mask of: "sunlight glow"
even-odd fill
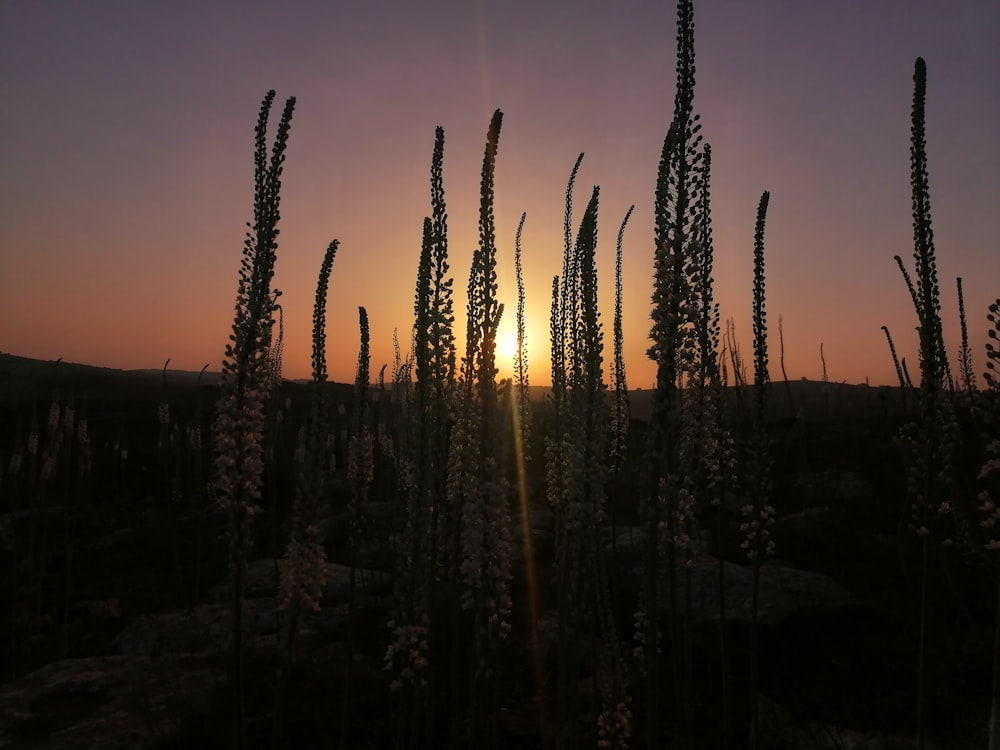
[[[498,363],[505,370],[512,369],[518,351],[516,330],[505,330],[502,326],[496,341],[496,355]]]

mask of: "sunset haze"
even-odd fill
[[[341,243],[330,281],[327,337],[330,378],[352,381],[358,353],[358,305],[370,313],[373,370],[393,361],[393,331],[408,350],[423,217],[430,212],[429,169],[436,125],[445,129],[444,182],[460,347],[471,252],[478,242],[479,176],[487,127],[494,108],[504,111],[496,173],[499,278],[506,330],[514,329],[514,236],[522,211],[530,383],[549,383],[548,318],[552,277],[561,273],[564,191],[575,157],[585,152],[576,190],[576,223],[595,184],[601,187],[599,266],[607,362],[611,358],[615,237],[629,205],[636,208],[624,236],[625,350],[629,387],[652,387],[656,368],[647,358],[653,249],[653,198],[661,147],[673,112],[675,8],[667,2],[292,2],[39,2],[7,0],[0,9],[0,348],[17,355],[123,368],[219,369],[232,324],[241,249],[253,206],[253,128],[264,92],[297,99],[284,173],[276,277],[285,316],[285,377],[309,378],[312,306],[322,254],[334,237]],[[881,327],[886,324],[916,374],[916,315],[893,255],[912,265],[909,141],[914,59],[921,55],[928,63],[927,128],[931,197],[947,346],[953,359],[959,343],[955,277],[963,276],[976,373],[983,371],[987,305],[1000,297],[1000,4],[987,0],[899,0],[820,2],[706,0],[695,5],[697,86],[694,104],[713,152],[712,199],[716,256],[716,297],[749,351],[754,216],[762,190],[772,193],[765,240],[772,378],[779,379],[778,318],[782,320],[788,378],[821,378],[821,343],[830,380],[892,385],[897,380]]]

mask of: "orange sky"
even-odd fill
[[[672,111],[675,12],[671,3],[546,2],[295,3],[143,3],[103,0],[82,4],[10,0],[0,6],[0,348],[18,355],[127,368],[219,368],[230,328],[245,224],[252,214],[253,125],[265,90],[298,97],[285,170],[276,284],[285,293],[287,377],[308,378],[311,314],[317,271],[329,240],[342,241],[330,283],[328,339],[331,378],[352,381],[358,351],[357,306],[366,305],[371,319],[373,371],[392,359],[393,328],[408,346],[422,219],[429,211],[428,173],[435,126],[445,127],[445,183],[457,311],[461,312],[477,222],[479,172],[489,115],[498,107],[505,112],[496,176],[500,284],[511,326],[516,302],[512,240],[521,211],[527,211],[524,244],[531,383],[546,384],[550,278],[561,270],[563,191],[577,153],[587,153],[577,184],[578,218],[595,183],[601,185],[599,270],[610,356],[615,234],[628,205],[637,205],[625,237],[625,345],[630,387],[652,386],[653,366],[646,358],[652,262],[652,197],[660,148]],[[701,1],[696,3],[698,85],[695,103],[714,151],[713,197],[718,297],[748,348],[754,213],[761,191],[772,191],[766,239],[772,376],[779,379],[777,317],[784,319],[787,376],[819,379],[821,342],[832,381],[894,383],[895,377],[881,327],[887,324],[915,373],[915,317],[892,255],[912,256],[908,152],[913,60],[927,59],[930,181],[948,344],[954,354],[958,343],[954,277],[964,276],[977,372],[982,372],[986,306],[1000,295],[1000,140],[1000,4],[983,0],[845,0],[835,3]]]

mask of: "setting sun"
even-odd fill
[[[516,359],[518,351],[518,344],[516,330],[504,329],[502,327],[498,334],[496,345],[496,354],[498,365],[505,369],[512,368]]]
[[[496,365],[501,378],[510,377],[515,374],[518,345],[516,317],[513,313],[508,318],[506,310],[497,333],[495,348]],[[526,314],[524,324],[524,345],[525,365],[528,371],[532,371],[536,364],[542,369],[548,365],[548,338],[543,334],[544,326],[537,324],[538,320]],[[533,372],[534,377],[541,377],[541,369],[537,372]],[[514,310],[512,305],[509,309]]]

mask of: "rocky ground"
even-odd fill
[[[64,504],[54,493],[44,505],[7,502],[0,527],[0,748],[104,749],[225,747],[231,735],[225,522],[198,498],[168,503],[157,489],[155,449],[141,454],[140,435],[132,432],[133,472],[126,477],[109,474],[80,501]],[[918,639],[919,549],[907,528],[903,471],[892,441],[899,425],[882,390],[857,388],[832,397],[815,388],[812,394],[830,413],[808,421],[793,409],[773,422],[777,554],[760,572],[762,723],[767,749],[898,750],[914,747]],[[289,686],[283,743],[290,748],[326,747],[381,748],[391,745],[390,675],[382,669],[391,618],[392,556],[370,549],[357,578],[353,651],[348,647],[349,573],[341,529],[332,528],[323,605],[301,623]],[[929,750],[979,750],[987,746],[996,604],[995,585],[956,548],[944,552],[933,582]],[[703,554],[691,564],[695,714],[701,747],[719,747],[719,558],[723,559],[733,710],[738,723],[746,718],[752,573],[739,546],[738,501],[732,499],[720,527],[706,523]],[[530,523],[542,604],[537,624],[526,620],[523,558],[515,563],[515,625],[502,653],[500,747],[542,748],[550,729],[539,717],[554,698],[554,685],[535,688],[530,656],[531,630],[537,626],[544,664],[554,661],[553,514],[536,508]],[[248,738],[250,747],[271,747],[277,661],[276,570],[284,533],[265,516],[259,520],[246,597]],[[617,487],[616,526],[604,528],[622,640],[627,642],[642,575],[634,507],[634,482]],[[125,419],[148,426],[146,440],[155,447],[157,379],[150,375],[128,405],[119,384],[90,397],[91,420],[104,419],[104,433],[111,436]],[[581,715],[581,747],[593,747],[590,715]],[[29,535],[42,563],[28,565],[23,555]],[[578,687],[585,713],[590,676],[582,675]],[[368,509],[376,525],[389,509],[376,503]],[[642,446],[642,422],[633,423],[633,441]],[[30,396],[28,376],[10,381]],[[520,524],[512,517],[513,536],[521,546]],[[789,403],[812,403],[792,391]],[[197,395],[210,405],[211,393]]]
[[[225,576],[220,553],[221,527],[209,516],[180,516],[164,524],[153,508],[135,508],[84,523],[76,558],[78,583],[66,623],[55,613],[40,613],[32,622],[16,623],[16,675],[0,687],[0,748],[152,748],[225,746],[228,737],[227,612]],[[768,747],[885,750],[912,747],[916,632],[896,535],[858,528],[843,509],[819,505],[782,516],[775,533],[785,554],[762,568],[761,580],[764,716]],[[300,631],[292,710],[300,736],[287,738],[297,747],[329,747],[341,729],[339,713],[347,665],[348,565],[330,562],[321,609],[307,618]],[[943,638],[934,654],[931,712],[935,749],[985,748],[992,633],[980,613],[955,611],[940,620]],[[359,570],[357,592],[357,616],[351,726],[352,747],[384,747],[387,743],[388,679],[380,667],[388,632],[391,571]],[[250,563],[247,593],[249,704],[258,707],[251,736],[269,738],[277,636],[275,559],[261,558]],[[710,692],[718,669],[718,559],[707,554],[693,563],[692,582],[698,692]],[[503,747],[540,747],[541,732],[526,676],[513,669],[503,688]],[[752,577],[748,566],[726,560],[726,607],[729,631],[737,661],[749,629]],[[615,565],[619,602],[633,601],[640,583],[637,527],[606,528],[606,543]],[[552,538],[552,513],[537,510],[532,517],[534,545],[542,557]],[[507,647],[513,658],[526,653],[527,633],[517,627]],[[844,474],[814,480],[854,482],[854,491],[869,493],[871,488],[857,477]],[[539,633],[552,633],[555,612],[542,612]],[[737,686],[746,682],[745,670],[736,665],[732,679]],[[957,590],[948,607],[964,607]]]

